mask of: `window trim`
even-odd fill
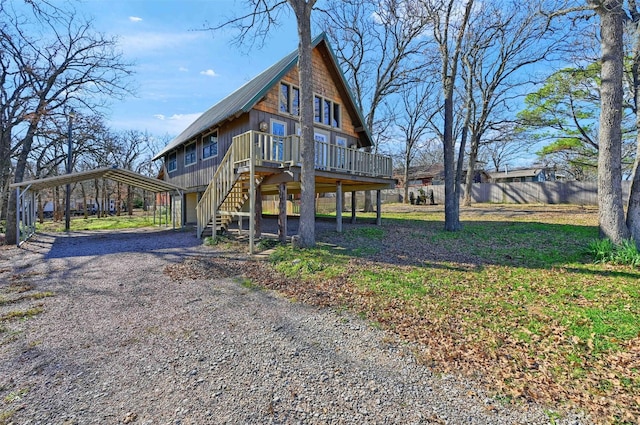
[[[271,134],[275,136],[274,129],[274,124],[282,125],[284,132],[283,136],[277,136],[277,137],[274,141],[273,148],[271,148],[275,150],[271,153],[274,159],[282,161],[284,157],[284,141],[288,133],[287,122],[280,120],[276,118],[270,118],[269,129]],[[280,138],[279,141],[277,138]]]
[[[341,129],[341,119],[342,111],[341,104],[318,94],[314,94],[314,123],[327,128]],[[329,117],[326,116],[326,105],[328,107]],[[338,118],[335,117],[337,111]]]
[[[184,163],[185,167],[188,167],[192,166],[197,163],[198,158],[197,151],[197,145],[195,141],[194,142],[186,144],[185,143],[184,150]],[[194,158],[192,162],[187,162],[188,155],[187,153],[187,149],[191,147],[193,145],[194,149],[193,154]]]
[[[173,150],[175,151],[173,151],[167,155],[167,172],[170,173],[177,171],[177,151]],[[170,163],[174,163],[174,167],[170,169]],[[171,159],[172,155],[174,157],[173,162]]]
[[[300,116],[300,88],[290,83],[285,81],[281,81],[278,87],[278,113],[293,116]],[[298,103],[295,107],[298,111],[294,111],[294,97],[294,93],[297,93],[297,99]],[[287,95],[285,100],[283,97],[283,86],[286,86],[287,90]],[[286,105],[282,101],[286,100]],[[283,111],[283,106],[286,106],[284,110]]]
[[[287,84],[288,83],[281,81],[279,88],[279,105],[278,109],[280,113],[284,113],[291,114],[291,93],[292,89],[291,85]],[[286,89],[286,94],[284,90],[284,89]]]
[[[202,155],[202,161],[209,160],[209,159],[218,157],[219,151],[219,146],[218,131],[216,130],[212,132],[203,137],[202,148],[201,147]],[[216,143],[216,151],[215,155],[205,156],[205,149],[211,145],[210,140],[210,139],[215,135],[216,140],[215,145]],[[206,144],[205,145],[205,140],[209,140]]]

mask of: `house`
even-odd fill
[[[419,166],[409,167],[409,187],[415,187],[431,185],[439,185],[444,184],[444,164],[433,164],[428,166]],[[474,183],[483,183],[489,181],[489,177],[488,173],[481,169],[476,169],[474,173]],[[394,170],[394,177],[398,183],[397,187],[404,187],[404,169]],[[466,178],[467,169],[463,169],[462,174],[462,181],[464,182]]]
[[[490,182],[495,183],[527,182],[534,182],[555,181],[555,172],[552,168],[538,167],[526,168],[506,169],[502,172],[494,172],[488,173],[490,177]]]
[[[260,219],[260,199],[266,195],[277,195],[282,199],[300,192],[300,94],[297,64],[298,54],[297,49],[279,61],[206,111],[155,156],[154,160],[162,159],[164,164],[159,177],[184,189],[181,212],[183,223],[197,223],[199,238],[207,227],[215,225],[215,230],[226,229],[232,220],[249,217],[251,239]],[[315,181],[317,193],[337,192],[336,202],[342,202],[342,193],[366,190],[377,190],[380,205],[380,190],[393,187],[391,158],[369,153],[363,149],[372,145],[372,138],[325,34],[321,34],[312,42],[313,81],[314,93]],[[341,206],[337,210],[338,228],[341,229]],[[286,237],[286,228],[281,230],[281,238]]]

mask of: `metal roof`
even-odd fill
[[[529,169],[521,169],[513,170],[506,172],[492,172],[488,173],[491,179],[517,178],[528,177],[532,177],[536,176],[544,170],[537,168],[531,168]]]
[[[10,187],[15,188],[19,187],[26,191],[28,189],[36,191],[52,187],[75,183],[88,180],[103,179],[108,179],[156,193],[161,192],[181,192],[183,188],[155,178],[147,177],[129,170],[120,169],[115,167],[109,167],[57,176],[11,184]]]
[[[210,108],[199,117],[157,154],[152,159],[156,160],[191,139],[195,136],[217,126],[227,119],[231,119],[251,110],[278,81],[298,63],[298,49],[292,52]],[[312,41],[312,48],[316,47],[323,42],[330,54],[333,64],[339,75],[346,90],[352,107],[356,112],[368,139],[372,140],[366,125],[364,119],[355,101],[346,79],[328,42],[326,34],[322,33]]]

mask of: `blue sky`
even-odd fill
[[[214,32],[200,30],[207,24],[213,25],[224,22],[225,18],[243,12],[244,2],[239,0],[85,0],[75,4],[79,12],[93,18],[96,29],[108,35],[117,36],[126,59],[135,63],[135,74],[132,81],[136,88],[136,96],[112,103],[106,122],[115,130],[137,129],[161,137],[165,135],[176,136],[204,111],[284,56],[297,48],[297,35],[294,16],[289,13],[287,22],[273,30],[261,49],[240,48],[231,41],[236,33],[231,28]]]

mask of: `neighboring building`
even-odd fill
[[[556,180],[555,171],[550,168],[538,167],[540,168],[518,168],[501,172],[494,172],[488,173],[490,177],[490,182],[495,183],[527,182],[537,182],[554,181]]]
[[[421,166],[409,167],[409,187],[415,187],[431,185],[439,185],[444,184],[444,164],[433,164],[428,166]],[[490,178],[488,173],[483,170],[475,170],[474,175],[474,183],[483,183],[488,182]],[[394,170],[394,177],[398,183],[396,187],[404,187],[404,170]],[[467,170],[465,168],[462,173],[462,182],[465,182]]]
[[[226,227],[232,218],[244,215],[259,218],[259,214],[251,214],[254,208],[260,211],[258,202],[262,195],[277,195],[281,197],[300,192],[300,94],[297,64],[298,54],[296,50],[229,95],[204,113],[153,158],[165,161],[159,178],[184,188],[182,214],[184,223],[198,223],[198,234],[215,221],[217,228]],[[391,158],[367,153],[361,149],[372,145],[372,139],[325,35],[314,38],[312,55],[314,80],[316,189],[317,193],[377,190],[393,187]]]
[[[434,164],[427,166],[417,166],[409,167],[409,186],[422,186],[438,184],[442,184],[444,181],[444,166],[441,164]],[[404,187],[404,169],[396,169],[394,172],[394,177],[397,183],[397,187]]]

